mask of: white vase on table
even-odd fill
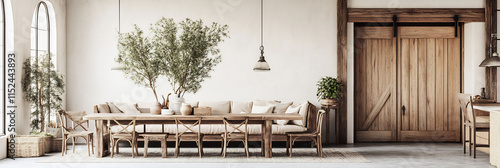
[[[178,97],[177,94],[172,94],[171,96],[170,94],[169,101],[169,109],[171,109],[174,113],[175,115],[179,115],[181,114],[180,109],[182,105],[183,102],[184,104],[184,98],[182,97]]]

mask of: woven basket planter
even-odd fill
[[[32,135],[18,135],[14,138],[15,142],[15,156],[13,157],[35,157],[42,156],[44,153],[44,144],[45,138],[40,136]],[[9,151],[9,158],[12,155]],[[9,136],[9,142],[11,138]]]
[[[41,136],[43,140],[44,152],[44,153],[48,153],[52,152],[52,145],[53,137],[51,136]]]
[[[52,152],[61,152],[62,150],[62,138],[53,138],[52,142],[51,151]]]

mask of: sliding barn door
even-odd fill
[[[456,38],[454,27],[399,27],[399,55],[398,64],[400,83],[400,108],[401,122],[399,135],[400,141],[460,141],[460,114],[458,102],[456,96],[460,92],[461,74],[461,51],[460,32]]]
[[[396,39],[394,36],[392,27],[355,27],[355,48],[354,59],[355,73],[354,77],[355,83],[355,114],[356,118],[355,125],[355,142],[378,141],[397,141],[396,96]]]

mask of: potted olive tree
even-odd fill
[[[341,92],[342,84],[335,78],[327,76],[328,77],[324,77],[318,81],[317,86],[318,86],[317,93],[318,99],[320,99],[320,104],[323,105],[333,105],[337,103],[339,98],[341,97]]]
[[[62,74],[61,74],[56,70],[51,60],[52,54],[46,54],[33,58],[27,58],[23,65],[24,73],[22,80],[22,89],[24,93],[24,99],[31,103],[31,127],[33,132],[43,132],[47,131],[47,126],[49,122],[49,118],[58,110],[62,109],[62,95],[65,91],[64,89],[65,85]]]
[[[161,106],[159,102],[156,90],[157,86],[157,80],[161,73],[160,65],[162,60],[153,52],[155,49],[151,41],[148,37],[144,35],[143,31],[135,25],[134,31],[126,33],[119,34],[118,48],[120,55],[115,61],[119,63],[122,71],[127,78],[131,79],[134,83],[150,88],[154,95],[156,100],[155,104],[156,104],[155,108],[151,109],[151,114],[160,114],[161,110]]]
[[[210,77],[210,73],[213,69],[221,60],[220,49],[216,46],[228,36],[228,26],[215,23],[209,26],[204,25],[202,20],[192,20],[188,18],[176,24],[173,19],[162,18],[153,26],[152,31],[154,35],[152,44],[155,48],[154,52],[157,57],[162,59],[161,70],[162,74],[166,76],[173,90],[173,94],[169,98],[170,103],[169,108],[179,115],[181,105],[184,101],[183,97],[185,93],[195,93],[201,88],[201,84],[205,79]]]

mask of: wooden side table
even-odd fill
[[[168,135],[169,134],[151,134],[145,133],[147,134],[140,134],[139,136],[145,137],[144,138],[144,158],[147,158],[147,154],[148,146],[149,141],[159,141],[161,142],[162,154],[162,158],[166,158],[167,156],[167,146],[166,142]]]
[[[339,105],[337,102],[336,104],[332,105],[321,105],[321,109],[325,110],[326,112],[326,144],[331,144],[330,139],[330,115],[329,115],[331,110],[334,109],[335,111],[334,117],[335,119],[335,144],[339,144]]]

